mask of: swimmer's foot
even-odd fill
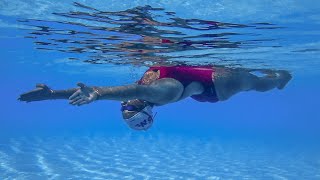
[[[279,71],[275,74],[277,74],[279,78],[279,85],[276,87],[279,89],[283,89],[286,85],[292,78],[291,74],[289,72],[282,70],[283,71]]]

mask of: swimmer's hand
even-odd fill
[[[31,91],[21,94],[18,100],[27,102],[38,101],[51,99],[52,95],[54,91],[46,85],[44,84],[37,84],[35,89]]]
[[[70,102],[69,103],[73,105],[77,105],[79,106],[81,105],[90,103],[97,99],[99,94],[98,93],[93,87],[89,87],[82,83],[77,83],[77,85],[81,88],[79,89],[69,97]]]

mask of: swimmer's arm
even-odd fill
[[[95,87],[97,86],[90,87],[86,87],[84,90],[90,93],[97,93],[97,99],[100,100],[104,99],[109,100],[125,101],[133,99],[141,99],[159,105],[165,104],[173,102],[178,101],[182,94],[184,89],[183,85],[180,82],[173,79],[161,79],[156,81],[149,85],[141,85],[135,84],[123,86],[119,86],[111,87],[110,86],[104,87]],[[26,93],[20,95],[18,100],[27,102],[47,100],[60,99],[68,99],[76,94],[79,94],[79,91],[84,91],[80,88],[74,88],[63,90],[53,90],[44,84],[38,84],[35,89]],[[87,102],[88,103],[93,102],[93,99]],[[73,104],[76,105],[76,103]]]
[[[116,100],[121,101],[125,101],[135,99],[140,99],[156,104],[160,105],[169,103],[178,100],[181,95],[183,91],[183,85],[179,82],[175,80],[171,79],[161,79],[156,81],[149,85],[141,85],[135,84],[123,86],[109,87],[95,87],[98,93],[98,99]]]
[[[72,89],[60,90],[53,90],[51,97],[53,99],[69,99],[70,96],[76,92],[79,88],[70,88]]]

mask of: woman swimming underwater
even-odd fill
[[[255,76],[252,72],[256,70],[244,69],[236,69],[212,66],[193,66],[179,65],[177,66],[155,66],[151,67],[146,71],[141,79],[135,83],[130,85],[112,87],[108,86],[99,87],[97,86],[88,86],[82,83],[76,84],[80,87],[63,90],[54,90],[43,84],[37,84],[36,89],[20,95],[19,100],[27,102],[58,99],[69,99],[71,105],[75,105],[79,106],[90,103],[97,100],[114,100],[121,101],[121,107],[122,115],[125,121],[132,129],[139,130],[145,130],[151,127],[154,118],[151,110],[156,106],[160,106],[180,101],[188,97],[190,97],[197,101],[213,103],[227,100],[232,96],[240,92],[253,90],[262,92],[270,90],[274,88],[283,89],[292,77],[287,71],[281,70],[258,70],[264,74],[264,76]]]

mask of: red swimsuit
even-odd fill
[[[191,82],[196,81],[201,82],[205,89],[205,90],[202,94],[190,96],[194,99],[201,102],[209,102],[213,103],[219,101],[219,100],[216,93],[214,84],[212,78],[215,72],[213,67],[211,66],[173,66],[169,67],[163,66],[154,66],[156,67],[151,67],[146,71],[152,71],[159,70],[160,72],[160,77],[157,79],[168,78],[172,78],[177,80],[182,83],[184,87],[185,87],[191,83]],[[139,84],[143,84],[142,79],[137,83]]]

